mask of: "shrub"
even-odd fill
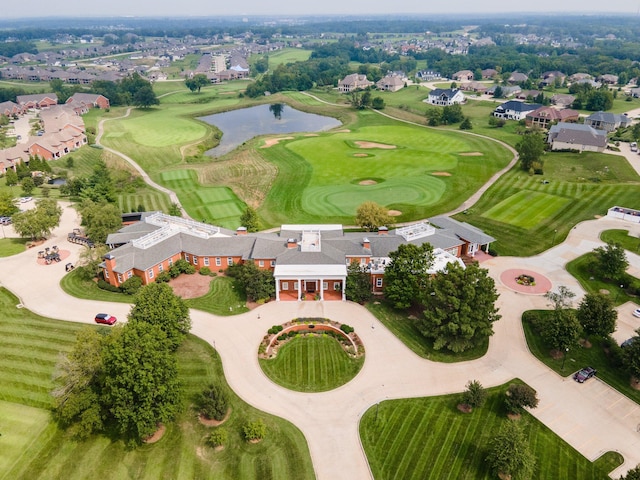
[[[224,446],[228,439],[228,435],[227,430],[221,427],[212,432],[207,439],[208,444],[213,447],[217,447]]]
[[[175,278],[179,276],[181,272],[179,268],[175,265],[175,264],[171,266],[169,270],[169,275],[172,277],[170,278]]]
[[[266,426],[262,420],[258,419],[257,421],[249,422],[243,426],[243,433],[245,440],[250,441],[258,441],[263,439],[267,435]]]
[[[273,325],[268,331],[269,334],[276,334],[283,330],[283,326],[281,325]]]
[[[141,288],[142,284],[142,279],[137,276],[133,276],[128,279],[122,284],[120,288],[122,292],[126,294],[133,295]]]
[[[346,324],[342,324],[340,327],[341,330],[346,334],[348,334],[354,332],[354,328]]]
[[[487,393],[479,381],[474,380],[467,383],[465,392],[463,394],[463,403],[468,405],[473,408],[480,408],[485,402],[487,397]]]
[[[156,280],[157,283],[166,283],[170,281],[172,277],[168,271],[164,271],[157,275]]]
[[[519,414],[525,409],[523,407],[536,408],[539,402],[536,391],[530,386],[523,384],[511,384],[508,388],[505,399],[505,405],[508,412],[515,414]]]
[[[119,293],[121,290],[117,287],[110,284],[104,280],[103,279],[99,279],[97,283],[97,285],[100,289],[108,291],[115,292]]]
[[[199,274],[202,275],[211,275],[211,273],[212,273],[210,268],[206,266],[204,266],[199,270]]]
[[[211,384],[201,392],[198,403],[202,415],[210,419],[214,419],[219,421],[223,419],[228,409],[228,400],[225,392],[223,388],[219,386]]]

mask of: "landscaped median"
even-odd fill
[[[266,375],[277,384],[295,391],[316,392],[331,390],[350,381],[360,370],[364,362],[364,348],[360,339],[350,326],[326,319],[312,318],[299,318],[281,325],[274,325],[264,337],[259,348],[259,362]]]

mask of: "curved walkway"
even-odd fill
[[[358,435],[358,423],[363,413],[378,402],[388,399],[447,394],[462,391],[467,380],[476,379],[486,386],[498,385],[518,376],[538,391],[541,405],[531,413],[592,461],[608,450],[617,450],[625,457],[625,464],[614,472],[615,477],[640,462],[640,434],[635,430],[640,423],[640,407],[596,378],[581,385],[556,374],[532,356],[526,346],[520,319],[522,312],[529,309],[547,307],[544,297],[518,294],[495,281],[500,295],[498,303],[502,317],[496,324],[487,354],[479,360],[454,364],[438,364],[416,356],[363,307],[349,302],[272,302],[245,314],[233,317],[219,317],[192,309],[193,333],[209,342],[220,353],[227,381],[238,395],[253,406],[293,422],[306,436],[318,480],[346,480],[372,478]],[[312,394],[290,391],[271,383],[261,371],[257,358],[257,347],[269,327],[295,317],[325,317],[338,321],[349,320],[364,343],[367,353],[363,368],[351,382],[332,391]],[[112,304],[68,297],[58,286],[65,266],[59,263],[45,268],[37,265],[37,252],[32,249],[18,255],[0,259],[0,283],[19,296],[25,306],[38,314],[92,324],[95,312],[105,310],[125,319],[130,305]],[[580,295],[581,288],[564,270],[565,263],[601,244],[597,236],[602,229],[626,228],[640,235],[640,225],[609,219],[600,219],[582,223],[571,231],[565,242],[538,256],[529,258],[502,257],[492,258],[483,264],[496,280],[503,271],[517,267],[529,268],[547,276],[555,288],[564,284]],[[42,247],[64,244],[71,252],[70,261],[77,262],[81,247],[66,243],[66,233],[79,223],[75,210],[66,204],[60,225]],[[640,256],[629,254],[632,269],[640,272]]]
[[[106,121],[127,118],[130,114],[132,109],[129,107],[123,116],[106,119],[102,119],[98,124],[97,133],[95,143],[107,151],[122,158],[130,164],[140,175],[146,184],[168,195],[172,203],[176,204],[181,208],[183,217],[191,218],[183,208],[176,193],[173,191],[154,182],[144,170],[130,157],[121,152],[101,144],[100,141],[104,133],[104,124]]]

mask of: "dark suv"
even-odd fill
[[[590,367],[585,367],[573,375],[573,379],[579,383],[583,383],[590,378],[596,375],[596,371],[594,368]]]

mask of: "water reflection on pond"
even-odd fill
[[[282,134],[300,132],[314,132],[325,131],[342,125],[339,121],[331,117],[302,112],[282,103],[278,103],[270,105],[263,105],[206,116],[199,119],[219,128],[223,135],[218,146],[206,152],[207,155],[216,157],[226,154],[253,137],[265,134]]]

